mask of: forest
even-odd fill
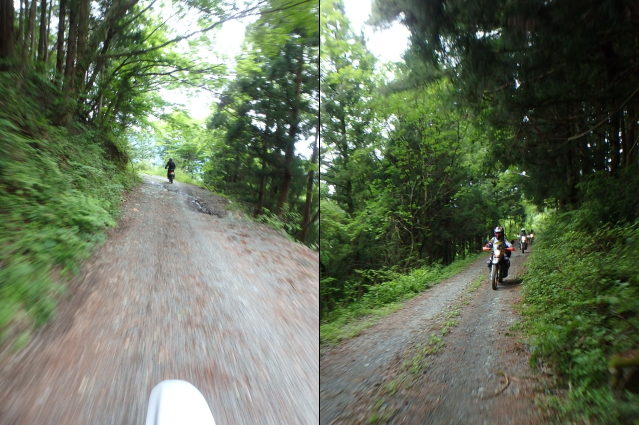
[[[505,226],[507,239],[515,239],[520,228],[533,229],[538,237],[523,280],[522,329],[533,353],[531,365],[551,368],[558,391],[545,399],[546,407],[554,409],[559,423],[633,423],[639,416],[637,376],[623,367],[636,367],[639,344],[639,270],[635,259],[639,253],[639,115],[639,8],[635,2],[599,0],[579,2],[414,0],[374,0],[372,22],[382,28],[398,20],[410,30],[410,46],[399,63],[379,63],[370,52],[363,37],[351,29],[342,1],[325,0],[320,4],[321,145],[320,308],[322,345],[331,344],[357,333],[366,320],[397,310],[397,305],[474,260],[497,224]]]
[[[120,0],[91,2],[87,0],[0,0],[0,152],[3,157],[0,191],[0,355],[24,345],[38,327],[52,320],[67,281],[105,236],[105,228],[115,226],[125,193],[139,183],[138,172],[162,174],[166,158],[175,157],[182,178],[230,198],[247,215],[284,231],[290,238],[319,250],[321,345],[342,340],[341,329],[363,318],[392,312],[401,302],[473,262],[496,225],[503,225],[510,240],[521,227],[534,228],[539,238],[523,278],[522,329],[533,351],[532,364],[553,369],[558,392],[545,400],[563,422],[632,423],[639,418],[638,379],[623,367],[637,367],[639,344],[639,98],[639,5],[629,0],[540,1],[374,0],[372,22],[380,28],[398,20],[410,30],[410,46],[399,63],[381,63],[370,51],[363,36],[351,29],[342,0],[265,0],[241,3],[224,0]],[[251,17],[243,45],[232,65],[223,60],[215,34],[226,22]],[[204,123],[162,97],[163,90],[190,89],[193,96],[210,94],[217,99]]]
[[[0,176],[0,237],[4,248],[0,254],[0,355],[4,355],[27,344],[36,329],[55,318],[57,302],[69,292],[66,283],[77,273],[81,264],[105,238],[105,230],[116,225],[126,193],[141,182],[138,173],[165,174],[164,165],[171,156],[178,165],[178,180],[194,183],[228,198],[248,217],[277,228],[291,239],[315,248],[318,241],[319,192],[318,169],[318,5],[311,1],[268,0],[241,2],[218,0],[157,1],[123,0],[93,2],[85,0],[0,1],[0,150],[4,162]],[[188,108],[171,103],[165,96],[169,90],[181,90],[192,97],[207,97],[214,100],[206,120],[191,118]],[[217,34],[225,23],[242,20],[247,23],[240,53],[234,58],[224,57],[225,42]]]

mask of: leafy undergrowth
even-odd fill
[[[78,270],[79,262],[89,256],[92,248],[104,238],[103,228],[115,225],[123,190],[135,183],[134,176],[125,172],[126,156],[117,141],[105,138],[104,133],[78,125],[70,129],[54,126],[51,120],[60,91],[47,80],[32,75],[18,87],[15,76],[0,72],[0,154],[3,159],[0,174],[0,257],[0,344],[25,344],[34,326],[41,326],[54,316],[57,298],[64,290],[63,281]]]
[[[457,260],[448,266],[444,267],[439,264],[414,270],[410,274],[389,273],[390,280],[368,287],[366,293],[355,301],[338,306],[324,317],[320,326],[320,345],[333,344],[358,335],[363,330],[371,326],[381,318],[389,315],[401,308],[406,300],[410,299],[427,289],[458,273],[485,254],[468,255],[465,259]]]
[[[632,224],[621,224],[597,230],[585,229],[577,214],[555,219],[544,233],[543,239],[538,242],[529,260],[528,272],[524,277],[524,300],[522,311],[525,317],[524,328],[528,333],[533,349],[532,364],[536,365],[542,361],[548,365],[557,379],[559,394],[545,398],[546,406],[556,411],[558,423],[589,423],[608,424],[639,423],[639,397],[630,391],[633,379],[636,387],[639,375],[629,376],[632,368],[621,371],[625,374],[615,381],[611,373],[615,355],[625,356],[638,364],[639,335],[639,219]]]

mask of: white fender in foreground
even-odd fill
[[[196,387],[186,381],[180,380],[165,380],[155,386],[151,392],[146,420],[146,425],[176,425],[180,424],[199,425],[216,425],[209,407],[204,397]]]

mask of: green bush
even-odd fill
[[[285,204],[282,212],[279,217],[267,209],[263,207],[263,213],[256,217],[255,220],[265,224],[277,230],[281,230],[292,240],[294,240],[292,236],[296,234],[300,231],[302,218],[300,214],[294,211],[291,211],[288,204]]]
[[[354,335],[349,329],[362,329],[361,325],[356,322],[365,316],[381,317],[394,311],[401,306],[401,302],[409,299],[438,283],[456,274],[485,254],[479,253],[456,261],[445,267],[438,263],[428,267],[423,267],[406,274],[402,274],[389,269],[358,271],[366,280],[381,282],[373,285],[364,285],[366,292],[360,296],[361,286],[360,282],[353,281],[345,282],[344,295],[342,303],[323,316],[320,327],[320,344],[334,343]],[[331,290],[329,278],[320,281],[320,292]],[[370,319],[366,325],[374,323]]]
[[[639,255],[639,221],[614,226],[610,225],[593,232],[583,223],[592,223],[591,219],[585,220],[590,210],[584,208],[577,212],[555,218],[535,245],[535,249],[530,257],[528,271],[524,277],[524,300],[522,311],[526,318],[525,325],[533,348],[532,365],[542,359],[550,366],[558,378],[559,385],[572,389],[566,398],[553,398],[551,404],[561,413],[560,421],[581,420],[599,423],[623,423],[629,417],[639,418],[639,403],[614,399],[610,388],[609,359],[615,354],[639,348]]]
[[[50,121],[52,101],[59,95],[56,88],[37,76],[31,76],[21,85],[14,84],[12,76],[0,72],[0,154],[4,158],[0,177],[0,243],[3,248],[0,253],[0,342],[13,333],[10,324],[26,317],[36,325],[41,325],[54,316],[56,301],[65,288],[54,275],[64,279],[77,270],[79,262],[89,256],[92,248],[104,238],[103,228],[115,225],[123,190],[132,186],[135,178],[122,170],[122,160],[127,156],[118,150],[118,143],[91,129],[78,125],[71,129],[56,127]]]

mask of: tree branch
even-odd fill
[[[248,16],[263,15],[289,9],[305,3],[313,2],[310,0],[304,0],[275,9],[271,9],[255,13],[267,0],[260,0],[256,6],[250,8],[232,15],[217,22],[203,29],[191,33],[184,36],[179,36],[160,45],[144,49],[126,53],[117,53],[106,55],[102,55],[99,57],[109,58],[133,56],[143,54],[160,49],[166,46],[192,37],[196,35],[205,33],[228,21],[244,18]]]
[[[613,113],[609,113],[606,118],[605,118],[591,128],[579,134],[569,137],[566,141],[566,143],[584,136],[588,134],[609,120],[611,116],[615,114],[621,110],[639,91],[639,86]]]

